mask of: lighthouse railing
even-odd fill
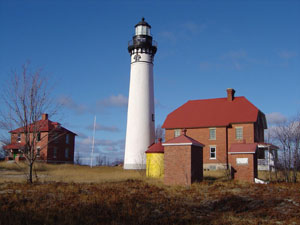
[[[157,42],[155,40],[152,40],[152,46],[158,47],[156,46],[158,45]],[[133,44],[133,40],[129,40],[131,41],[128,41],[128,46],[132,46]]]

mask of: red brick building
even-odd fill
[[[199,182],[203,180],[203,145],[197,141],[187,136],[186,135],[186,130],[183,130],[181,135],[162,144],[164,147],[164,183],[168,185],[190,185],[195,182]]]
[[[37,160],[52,163],[74,163],[74,156],[75,138],[76,134],[72,132],[61,126],[59,122],[54,122],[48,119],[48,114],[43,114],[42,119],[38,121],[33,127],[32,123],[29,127],[30,131],[30,140],[35,139],[35,143],[37,156]],[[3,147],[8,151],[9,155],[6,159],[24,159],[21,149],[25,146],[26,141],[25,140],[24,127],[20,127],[20,128],[10,131],[11,135],[11,143]]]
[[[260,146],[265,147],[270,145],[264,144],[264,129],[267,129],[266,119],[264,113],[262,112],[244,97],[235,97],[235,89],[227,89],[227,97],[223,98],[196,100],[189,101],[172,112],[167,117],[162,127],[165,128],[165,140],[166,142],[180,135],[181,129],[187,129],[186,135],[196,140],[204,145],[203,152],[203,157],[204,169],[212,170],[219,169],[226,169],[229,165],[229,158],[228,154],[232,144],[237,143],[243,144],[252,143],[260,143]]]
[[[232,173],[233,179],[238,180],[246,181],[252,183],[256,182],[255,181],[255,177],[256,179],[258,174],[257,167],[257,149],[258,145],[255,143],[243,144],[235,143],[237,144],[232,144],[232,145],[229,151],[229,162],[232,168]]]

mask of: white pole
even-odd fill
[[[95,135],[96,120],[96,115],[94,118],[94,125],[93,134],[92,145],[91,160],[90,166],[92,169],[93,163],[93,155],[94,149]]]

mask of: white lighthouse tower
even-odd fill
[[[124,164],[124,169],[144,169],[146,164],[145,153],[149,145],[153,144],[155,139],[154,108],[153,68],[153,62],[154,56],[157,50],[157,47],[150,33],[151,26],[143,18],[135,27],[135,34],[129,44],[128,48],[131,58],[130,85],[129,92],[126,138]]]

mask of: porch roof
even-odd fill
[[[22,143],[13,143],[11,144],[6,145],[5,144],[4,149],[8,150],[11,149],[20,149],[24,147],[26,145]]]
[[[279,147],[270,143],[259,142],[261,143],[256,143],[258,144],[258,148],[270,148],[272,150],[278,150],[279,148]]]
[[[236,143],[232,144],[230,149],[229,150],[229,154],[255,154],[256,152],[256,151],[258,144],[256,143]]]

